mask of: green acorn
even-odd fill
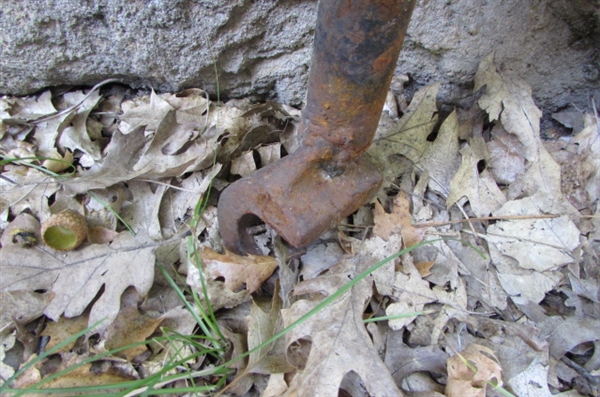
[[[85,217],[76,211],[70,210],[65,210],[52,216],[44,222],[42,224],[41,232],[44,243],[55,250],[66,251],[71,251],[78,247],[87,237],[88,229]]]

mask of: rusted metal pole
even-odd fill
[[[257,253],[258,249],[246,229],[261,220],[273,227],[280,236],[293,246],[300,247],[308,244],[363,204],[381,183],[381,176],[362,154],[367,150],[373,139],[385,99],[414,6],[415,0],[323,0],[319,3],[306,106],[303,110],[299,129],[304,143],[296,152],[230,185],[221,195],[218,208],[219,227],[226,247],[237,253]]]

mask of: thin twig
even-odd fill
[[[111,78],[103,81],[95,85],[85,97],[79,102],[65,109],[50,114],[31,121],[29,122],[35,124],[42,122],[55,118],[68,113],[76,109],[80,106],[90,97],[92,93],[99,89],[101,87],[107,84],[120,82],[121,81],[115,78]]]
[[[452,224],[468,222],[476,220],[506,220],[529,219],[538,219],[557,218],[566,215],[550,214],[543,214],[539,215],[516,215],[496,216],[482,217],[463,219],[440,222],[423,223],[415,224],[411,225],[416,228],[437,227]],[[583,217],[595,217],[593,216],[580,216]]]

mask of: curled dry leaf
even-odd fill
[[[249,293],[257,291],[265,280],[269,278],[278,265],[277,261],[274,257],[253,255],[243,256],[237,255],[228,251],[224,254],[220,254],[209,248],[204,248],[202,255],[202,259],[205,266],[206,276],[213,279],[223,277],[225,281],[225,287],[232,291],[236,292],[245,286]]]
[[[25,212],[18,215],[5,229],[0,240],[0,246],[5,247],[16,244],[24,248],[30,248],[42,240],[40,232],[40,222],[33,216]]]

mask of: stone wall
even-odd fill
[[[316,0],[3,0],[0,12],[0,94],[28,95],[46,87],[66,84],[91,85],[104,79],[116,77],[132,87],[151,87],[158,91],[174,91],[188,87],[201,87],[212,93],[217,92],[215,66],[219,73],[219,90],[224,97],[251,97],[259,100],[268,98],[294,105],[301,105],[304,98],[316,12]],[[441,80],[444,84],[440,96],[441,101],[457,103],[468,100],[472,84],[472,77],[480,60],[491,51],[495,51],[497,60],[503,67],[512,68],[531,84],[539,104],[551,111],[571,103],[588,108],[591,94],[600,102],[600,0],[419,0],[396,72],[410,74],[414,86]]]

